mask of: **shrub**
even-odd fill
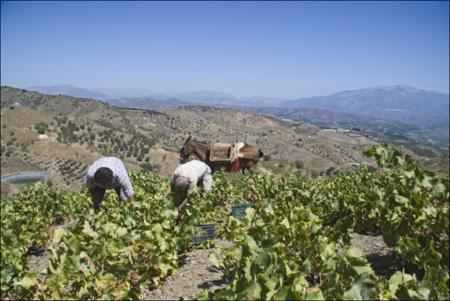
[[[335,169],[334,167],[331,167],[326,170],[326,175],[332,175],[334,173]]]
[[[304,163],[302,161],[298,160],[296,160],[295,163],[296,168],[299,169],[303,169],[304,167]]]
[[[295,142],[294,145],[298,148],[302,148],[303,146],[303,142]]]

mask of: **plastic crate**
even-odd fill
[[[246,213],[245,210],[248,208],[256,208],[256,205],[253,203],[243,203],[239,204],[232,204],[232,216],[236,218],[240,218],[245,217]]]
[[[192,242],[194,244],[198,244],[208,240],[214,240],[216,237],[216,233],[214,224],[200,224],[197,228],[197,232],[195,236],[193,237]]]

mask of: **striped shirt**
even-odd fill
[[[113,174],[113,178],[112,183],[110,183],[109,187],[118,188],[120,187],[123,191],[125,195],[129,198],[133,195],[133,189],[131,183],[124,165],[121,160],[115,157],[104,157],[97,160],[88,168],[86,176],[84,178],[84,184],[90,189],[94,189],[96,186],[105,188],[95,183],[94,179],[94,175],[97,170],[102,167],[106,167],[112,170]]]

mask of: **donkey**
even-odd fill
[[[244,175],[245,171],[256,167],[259,158],[260,158],[264,155],[263,152],[253,145],[245,144],[240,150],[241,153],[251,153],[258,154],[258,158],[238,158],[237,161],[239,161],[236,166],[236,162],[219,162],[213,161],[211,162],[209,157],[210,151],[209,145],[206,143],[193,140],[191,134],[187,139],[183,145],[180,150],[180,162],[183,163],[187,161],[190,155],[196,155],[199,159],[207,164],[214,171],[224,166],[226,170],[234,172],[241,170]],[[237,166],[239,168],[234,168]]]

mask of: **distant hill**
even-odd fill
[[[141,88],[98,88],[96,89],[90,89],[90,91],[94,91],[103,94],[108,95],[108,97],[112,99],[131,98],[136,98],[147,97],[151,95],[155,94],[152,90]]]
[[[431,139],[441,145],[448,145],[449,127],[449,95],[402,85],[388,86],[379,86],[370,88],[340,92],[327,96],[304,98],[289,100],[259,96],[238,98],[230,94],[214,91],[172,92],[157,93],[146,89],[123,89],[115,88],[92,91],[71,86],[65,85],[46,87],[35,87],[31,89],[53,95],[62,94],[76,97],[91,98],[107,101],[111,104],[122,107],[160,110],[173,107],[195,104],[241,109],[278,117],[304,121],[323,127],[346,127],[352,125],[381,133],[391,133],[415,137],[423,142]],[[132,95],[147,95],[144,97],[136,97]]]
[[[283,99],[260,96],[254,96],[250,97],[241,97],[237,103],[236,105],[246,106],[259,107],[278,107],[284,102],[289,101],[285,99]]]
[[[439,147],[446,148],[449,142],[448,135],[448,128],[428,128],[411,123],[361,115],[357,114],[344,113],[324,109],[310,108],[286,108],[264,107],[241,107],[240,110],[244,111],[272,116],[284,119],[290,119],[300,121],[323,128],[338,128],[349,129],[356,128],[379,135],[400,136],[407,137],[415,141],[428,144],[432,144]]]
[[[68,85],[56,85],[54,86],[40,86],[28,87],[27,90],[35,91],[50,95],[64,95],[82,98],[89,98],[101,100],[114,100],[114,103],[119,103],[124,106],[129,107],[133,105],[147,105],[147,101],[161,102],[156,106],[163,106],[162,102],[169,101],[168,106],[177,106],[181,103],[186,104],[230,105],[235,105],[239,100],[233,95],[221,92],[211,91],[174,92],[163,92],[159,93],[146,89],[128,88],[111,88],[85,89]],[[127,101],[131,103],[126,104]]]
[[[408,131],[416,131],[421,129],[420,127],[409,124],[373,117],[363,116],[355,114],[336,112],[331,110],[312,108],[287,108],[265,107],[242,107],[241,110],[261,114],[272,116],[285,119],[299,120],[308,123],[313,124],[322,128],[343,128],[347,129],[354,128],[360,128],[382,132],[397,132],[397,134],[404,134]]]
[[[234,104],[239,100],[233,95],[221,92],[211,91],[194,91],[192,92],[167,92],[162,94],[170,97],[178,99],[185,102],[197,104],[222,105],[227,104],[229,105]]]
[[[118,107],[129,108],[149,109],[154,110],[161,110],[184,105],[189,105],[189,103],[181,101],[175,98],[171,98],[163,100],[158,100],[151,97],[130,97],[132,98],[127,98],[113,99],[107,102],[110,104]]]
[[[397,85],[398,86],[381,86],[359,90],[345,91],[327,96],[320,97],[302,98],[291,101],[286,101],[280,104],[279,107],[290,108],[314,108],[330,110],[337,112],[348,113],[399,121],[411,124],[423,126],[430,128],[449,128],[449,95],[433,91],[418,89],[413,87]]]
[[[123,89],[115,88],[91,90],[65,85],[44,87],[30,87],[29,90],[37,91],[45,94],[56,95],[60,94],[84,98],[89,98],[119,102],[124,106],[130,107],[143,108],[149,101],[154,102],[156,107],[166,107],[177,106],[181,104],[203,104],[220,106],[239,107],[247,106],[252,107],[297,108],[311,108],[322,109],[344,113],[361,115],[384,119],[393,120],[429,128],[449,128],[449,95],[402,85],[388,86],[380,86],[364,89],[345,91],[329,95],[291,100],[282,99],[259,96],[238,98],[231,94],[214,91],[170,92],[158,93],[145,89]],[[157,103],[155,102],[167,102],[167,104]]]
[[[28,90],[35,91],[45,94],[52,95],[60,95],[58,94],[64,95],[82,98],[90,98],[100,100],[107,100],[111,98],[109,95],[90,90],[85,89],[68,85],[56,85],[54,86],[36,86],[27,88]]]
[[[301,120],[326,127],[339,126],[343,127],[347,124],[353,124],[357,126],[381,132],[393,132],[401,134],[410,134],[414,137],[417,133],[424,138],[443,140],[448,142],[449,114],[449,95],[402,85],[380,86],[357,90],[345,91],[326,96],[303,98],[289,100],[259,96],[238,98],[230,94],[212,91],[200,91],[180,93],[176,92],[157,93],[150,96],[149,100],[130,98],[120,100],[122,106],[141,108],[162,108],[190,104],[203,104],[230,107],[240,109],[247,106],[249,111],[267,114],[274,116]],[[318,109],[318,110],[301,111],[295,110],[303,108]],[[344,113],[350,115],[343,115],[339,113]],[[298,119],[301,114],[302,118]]]

